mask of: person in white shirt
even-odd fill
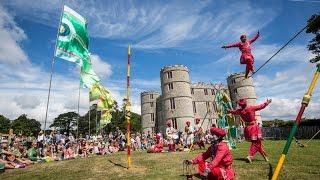
[[[194,128],[195,127],[191,126],[190,121],[187,121],[186,124],[185,128],[185,132],[186,138],[185,137],[186,141],[186,145],[189,149],[192,145],[194,140]]]
[[[169,152],[174,152],[176,151],[175,142],[176,144],[175,140],[178,140],[178,136],[177,131],[176,129],[172,127],[172,123],[171,119],[169,119],[166,124],[167,124],[166,132],[166,136],[169,149]]]

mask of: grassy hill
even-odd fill
[[[133,152],[133,166],[128,170],[125,168],[126,164],[126,154],[123,152],[113,155],[107,156],[98,156],[65,161],[36,164],[30,167],[23,169],[16,169],[0,174],[0,179],[23,179],[21,180],[30,179],[136,179],[186,179],[182,175],[182,161],[185,159],[190,159],[202,151],[196,150],[189,153],[185,152],[154,154],[148,154],[145,152]],[[275,167],[285,142],[286,141],[265,141],[265,148],[269,156],[270,164],[264,161],[262,157],[258,154],[252,164],[246,163],[245,158],[247,154],[249,143],[238,144],[238,149],[233,151],[234,158],[234,162],[233,166],[236,172],[236,179],[269,179],[272,171]],[[281,174],[280,179],[320,179],[320,140],[309,142],[308,147],[302,148],[297,147],[295,143],[293,143],[286,160]]]

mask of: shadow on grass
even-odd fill
[[[268,179],[271,180],[272,178],[273,172],[273,168],[270,162],[269,164],[269,168]]]
[[[237,158],[233,159],[236,160],[243,161],[248,163],[248,159],[246,158]]]
[[[247,158],[235,158],[234,160],[244,161],[245,162],[249,163]],[[266,160],[256,159],[251,160],[254,162],[255,161],[264,161]]]
[[[121,167],[126,169],[128,168],[122,165],[123,164],[116,163],[110,160],[109,161],[109,162],[116,166]]]
[[[202,176],[198,173],[194,174],[192,174],[192,176],[198,179],[204,180],[208,179],[206,177]],[[178,176],[183,177],[188,177],[184,174],[181,174]]]

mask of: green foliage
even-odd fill
[[[29,119],[26,114],[23,114],[20,116],[12,122],[11,127],[13,130],[15,134],[20,134],[28,136],[31,135],[36,136],[41,129],[41,125],[40,122],[34,119]]]
[[[122,132],[126,132],[127,126],[127,124],[125,120],[124,112],[124,108],[123,107],[120,111],[116,102],[116,107],[114,112],[112,112],[112,116],[111,123],[106,126],[105,128],[105,132],[111,132],[115,130],[117,126],[118,127],[119,127]],[[142,128],[141,123],[141,115],[131,112],[131,123],[132,131],[135,132],[141,132]]]
[[[59,129],[62,133],[66,132],[68,136],[70,132],[75,126],[76,128],[76,123],[79,116],[77,113],[73,112],[68,112],[66,113],[60,114],[59,116],[55,118],[53,123],[49,126],[52,127],[54,127]]]
[[[0,133],[8,133],[11,126],[11,121],[9,119],[2,115],[0,115]]]
[[[306,31],[307,33],[311,33],[315,35],[315,37],[311,40],[309,45],[308,46],[309,50],[316,56],[309,61],[312,62],[316,62],[320,61],[320,13],[318,13],[313,15],[312,15],[308,21],[308,26]]]
[[[99,111],[97,111],[96,105],[93,105],[91,108],[90,113],[89,112],[89,110],[84,116],[80,117],[79,122],[79,136],[80,134],[83,138],[85,136],[83,135],[89,134],[89,119],[90,119],[90,133],[91,135],[96,133],[98,129],[101,116],[101,112]],[[90,115],[90,118],[89,118],[89,113]]]

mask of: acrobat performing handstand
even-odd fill
[[[240,38],[241,42],[239,42],[234,44],[223,46],[221,47],[224,48],[229,48],[238,47],[242,54],[241,55],[240,60],[240,64],[246,64],[246,69],[245,78],[248,78],[248,76],[250,72],[253,73],[254,71],[254,57],[251,52],[251,44],[257,40],[259,36],[259,31],[258,31],[255,37],[248,41],[247,40],[247,36],[245,35],[241,35]]]

